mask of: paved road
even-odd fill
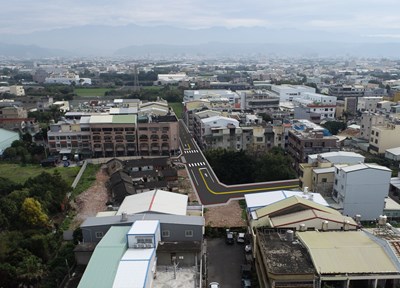
[[[220,204],[228,202],[231,198],[243,198],[245,194],[250,193],[273,191],[277,190],[297,188],[299,183],[298,179],[268,182],[263,182],[247,184],[233,185],[226,185],[220,182],[195,141],[191,136],[185,124],[180,119],[180,137],[182,154],[181,161],[186,164],[186,168],[199,198],[200,202],[204,205]]]

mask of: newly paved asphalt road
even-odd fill
[[[231,198],[243,198],[245,194],[249,193],[264,192],[297,188],[299,183],[298,179],[268,182],[263,182],[247,184],[233,185],[226,185],[220,182],[209,164],[195,141],[191,136],[185,124],[180,119],[180,137],[182,154],[181,159],[182,163],[186,164],[187,169],[193,185],[195,188],[200,201],[204,205],[220,204],[228,202]]]

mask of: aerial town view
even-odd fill
[[[123,0],[112,3],[107,1],[23,1],[2,3],[0,10],[0,288],[369,288],[400,288],[400,16],[397,0],[307,0],[197,1]]]

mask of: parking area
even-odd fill
[[[244,262],[244,244],[235,243],[231,245],[226,244],[224,238],[207,239],[207,250],[208,280],[207,284],[211,282],[218,282],[221,288],[227,287],[234,288],[241,288],[241,266]]]

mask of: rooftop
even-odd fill
[[[309,231],[296,234],[301,242],[306,246],[311,256],[313,262],[319,274],[348,274],[371,273],[398,273],[397,269],[381,246],[369,238],[364,232],[360,231],[324,232]]]
[[[296,241],[286,241],[284,234],[280,234],[277,232],[270,230],[257,229],[257,237],[259,241],[261,252],[263,256],[265,265],[270,273],[279,274],[314,274],[315,270],[310,257],[306,249]]]
[[[112,287],[115,276],[117,272],[119,263],[121,258],[127,249],[126,234],[130,228],[129,226],[125,226],[121,227],[117,226],[112,226],[96,247],[95,251],[93,253],[81,280],[78,287],[84,288],[89,287]]]

